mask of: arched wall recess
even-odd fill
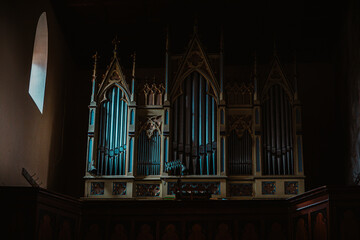
[[[47,70],[48,52],[48,28],[47,23],[46,12],[43,12],[40,17],[38,21],[35,37],[34,45],[32,62],[30,78],[29,89],[28,91],[33,100],[41,113],[43,113],[43,109],[45,92],[46,74]]]

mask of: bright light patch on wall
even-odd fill
[[[46,72],[47,68],[48,48],[48,33],[46,13],[44,11],[40,17],[38,21],[35,38],[34,45],[32,63],[31,69],[29,89],[29,93],[32,98],[37,106],[40,112],[43,113],[44,98],[45,94]]]

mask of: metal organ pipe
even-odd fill
[[[100,169],[102,156],[103,152],[102,146],[102,141],[103,140],[99,139],[98,144],[98,151],[97,156],[98,154],[97,160],[98,158],[97,165],[97,175],[100,175]],[[103,115],[104,117],[103,110],[103,104],[101,104],[100,111],[100,127],[99,133],[100,131],[100,136],[103,135],[103,129],[100,128],[104,125],[103,124]]]
[[[119,159],[118,155],[119,143],[119,134],[115,134],[114,151],[114,175],[117,175],[118,171],[118,165]],[[115,124],[115,133],[118,133],[119,129],[119,107],[120,105],[119,88],[117,88],[116,91],[117,92],[116,97],[116,103]]]
[[[110,109],[110,105],[108,101],[106,105],[107,106],[107,110],[106,113],[107,117],[106,124],[106,131],[105,148],[105,165],[104,172],[106,176],[107,174],[108,163],[109,155],[109,143],[110,127],[110,120],[111,116]]]
[[[247,129],[244,131],[243,136],[239,138],[234,129],[229,136],[229,152],[228,150],[229,156],[229,175],[247,175],[252,174],[252,139],[250,134]]]
[[[177,160],[177,152],[178,148],[177,144],[178,128],[178,101],[175,101],[174,106],[173,113],[174,111],[174,115],[173,122],[174,120],[173,128],[174,126],[173,148],[174,160]],[[172,172],[175,170],[171,170]]]
[[[291,159],[290,164],[290,169],[292,175],[294,170],[293,161],[293,128],[292,124],[293,126],[292,119],[292,108],[290,102],[288,103],[289,113],[289,117],[290,133],[289,137],[290,143],[290,155]]]
[[[124,142],[123,146],[124,150],[122,151],[124,152],[123,156],[122,165],[123,165],[122,170],[122,174],[125,174],[125,165],[126,159],[125,157],[126,153],[125,149],[126,151],[127,139],[127,124],[125,124],[124,128],[124,132],[122,136],[123,136],[123,144]],[[128,115],[128,107],[125,101],[124,103],[124,111],[125,115],[124,118],[124,122],[127,123]]]
[[[284,92],[281,88],[280,90],[280,98],[281,102],[280,103],[281,109],[280,113],[281,111],[281,156],[282,160],[283,172],[284,175],[289,174],[289,173],[286,168],[286,162],[285,147],[286,149],[285,142],[285,115],[284,96]]]
[[[202,80],[200,75],[199,80],[199,97],[197,103],[198,101],[199,109],[199,116],[198,127],[199,145],[198,154],[199,152],[199,167],[200,175],[201,175],[203,171],[202,162],[203,162],[201,150],[202,140],[203,142],[201,127],[202,129],[202,123],[201,125],[202,119],[202,109],[201,105],[202,93]]]
[[[208,146],[210,138],[210,134],[209,129],[210,129],[209,122],[210,118],[209,109],[209,97],[206,93],[205,101],[206,101],[205,105],[206,104],[205,108],[206,110],[206,119],[205,117],[206,125],[206,138],[205,136],[206,142],[205,146],[206,162],[206,172],[208,176],[210,173],[209,169],[210,167],[210,157],[208,151]],[[208,92],[208,86],[206,83],[206,92]]]
[[[216,142],[215,138],[215,130],[216,118],[215,113],[216,113],[215,109],[216,107],[214,98],[211,98],[211,102],[212,108],[211,107],[212,119],[212,138],[211,142],[212,156],[212,161],[213,167],[212,165],[213,173],[211,174],[215,175],[216,173],[216,161],[215,163],[216,155],[216,148],[214,148],[214,143]]]
[[[123,137],[122,137],[124,133],[123,133],[125,125],[124,127],[123,115],[122,117],[121,115],[120,119],[120,123],[119,144],[120,144],[119,149],[119,173],[120,175],[122,171],[122,167],[121,163],[123,159]],[[121,99],[119,107],[121,113],[124,113],[123,106],[124,108],[124,103]]]
[[[115,134],[116,136],[115,129],[115,121],[116,116],[114,113],[114,112],[116,108],[115,103],[116,105],[115,98],[115,93],[116,89],[114,88],[113,87],[112,96],[112,102],[111,111],[113,116],[111,119],[111,131],[110,148],[112,150],[110,150],[112,154],[110,154],[110,161],[109,174],[112,175],[113,175],[113,173],[114,157],[115,156],[114,154]]]
[[[180,103],[179,106],[179,117],[178,115],[179,123],[178,121],[179,126],[178,133],[179,133],[178,138],[178,146],[179,158],[182,163],[183,161],[184,142],[183,139],[185,130],[184,127],[184,120],[185,122],[184,115],[184,95],[181,95],[179,98]]]
[[[276,120],[275,118],[276,126],[276,153],[275,151],[276,160],[277,170],[275,174],[281,175],[281,168],[280,155],[281,147],[280,143],[281,139],[280,125],[280,121],[279,100],[279,86],[276,85],[275,88],[275,112]]]
[[[267,165],[266,174],[270,174],[271,164],[271,128],[270,111],[270,99],[268,99],[266,103],[266,114],[265,118],[263,122],[267,122],[266,123],[267,132],[266,130],[267,136],[267,140],[266,151],[263,152],[266,152],[267,160]]]
[[[293,158],[292,145],[293,147],[292,138],[293,134],[292,121],[292,108],[287,95],[281,85],[273,85],[269,90],[268,94],[269,98],[263,103],[264,113],[263,117],[264,137],[264,163],[265,167],[262,172],[267,175],[288,175],[293,174]]]
[[[160,175],[160,153],[161,135],[156,130],[153,134],[149,140],[146,134],[146,130],[143,130],[140,134],[138,138],[138,146],[139,152],[137,164],[138,164],[138,174],[143,176],[150,175]]]
[[[185,126],[186,124],[185,131],[185,145],[186,163],[186,168],[189,169],[190,167],[191,148],[192,134],[192,106],[191,108],[192,102],[192,90],[191,92],[192,85],[192,81],[196,78],[196,74],[193,74],[192,77],[190,76],[185,80],[186,85],[185,104]]]
[[[126,147],[127,103],[120,99],[124,97],[124,93],[119,88],[115,86],[108,91],[107,96],[108,100],[101,105],[100,114],[99,142],[98,147],[98,175],[120,175],[124,174],[125,160],[125,152],[123,151]]]
[[[174,160],[182,160],[191,174],[208,174],[206,175],[216,174],[217,163],[216,160],[216,118],[217,106],[214,98],[208,94],[210,87],[204,78],[198,72],[194,72],[186,78],[182,84],[183,90],[183,94],[176,99],[173,104],[174,108],[173,129],[174,130],[173,141]],[[179,152],[178,156],[176,156],[176,150]]]
[[[198,122],[199,116],[199,100],[198,102],[199,96],[199,89],[198,87],[199,83],[199,79],[198,77],[193,79],[192,98],[192,138],[193,136],[192,143],[192,156],[193,172],[194,176],[197,173],[198,169],[198,156],[199,150],[198,152],[199,142],[199,133],[198,135],[199,129],[199,120]]]

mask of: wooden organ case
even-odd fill
[[[294,80],[289,81],[275,51],[267,71],[259,74],[255,55],[251,76],[248,81],[233,81],[225,75],[223,55],[223,41],[221,36],[220,53],[214,54],[206,54],[197,32],[194,28],[194,33],[184,54],[170,56],[167,36],[165,76],[164,82],[142,83],[137,82],[135,76],[135,54],[131,81],[126,80],[116,54],[116,44],[112,60],[101,80],[97,84],[96,73],[96,55],[92,83],[92,92],[89,110],[88,142],[85,181],[85,198],[148,199],[173,199],[178,193],[196,196],[206,193],[213,199],[284,199],[304,192],[304,180],[302,152],[301,108],[297,92],[296,61],[294,65]]]

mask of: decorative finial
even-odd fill
[[[273,55],[276,56],[277,54],[277,49],[275,36],[274,35],[273,44]]]
[[[133,62],[132,77],[131,95],[131,101],[134,101],[135,92],[134,94],[135,86],[135,71],[136,57],[136,53],[134,50],[134,53],[130,56],[133,58]]]
[[[97,61],[98,57],[98,53],[96,52],[92,57],[94,60],[93,76],[94,79],[96,76]]]
[[[297,57],[296,50],[294,50],[294,75],[297,76]]]
[[[136,53],[134,50],[134,52],[131,56],[133,59],[133,63],[132,76],[134,79],[135,75],[135,71],[136,57]]]
[[[94,102],[95,96],[96,80],[96,73],[97,65],[98,53],[96,52],[92,57],[94,60],[94,65],[92,79],[92,87],[91,102]]]
[[[257,74],[257,53],[255,49],[254,54],[254,75],[256,78]]]
[[[222,24],[221,28],[220,43],[220,50],[222,53],[224,46],[224,36],[223,31],[224,33],[223,26]]]
[[[169,27],[167,24],[166,31],[166,52],[170,51],[169,50]]]
[[[258,97],[257,94],[258,96],[258,90],[257,75],[257,54],[255,49],[254,54],[254,68],[253,73],[254,89],[254,100],[256,101]]]
[[[194,34],[198,34],[198,20],[197,15],[194,20],[194,24],[193,28],[194,30]]]
[[[223,26],[221,26],[220,39],[220,100],[222,101],[224,98],[224,73],[223,69],[224,65],[223,47],[224,43],[223,38]]]
[[[295,100],[298,100],[298,88],[297,73],[297,61],[296,50],[294,50],[294,85],[295,95],[294,93]]]
[[[115,56],[116,56],[118,44],[121,42],[119,41],[117,36],[115,36],[115,37],[112,42],[112,43],[114,46],[114,51],[113,49],[114,55]]]

